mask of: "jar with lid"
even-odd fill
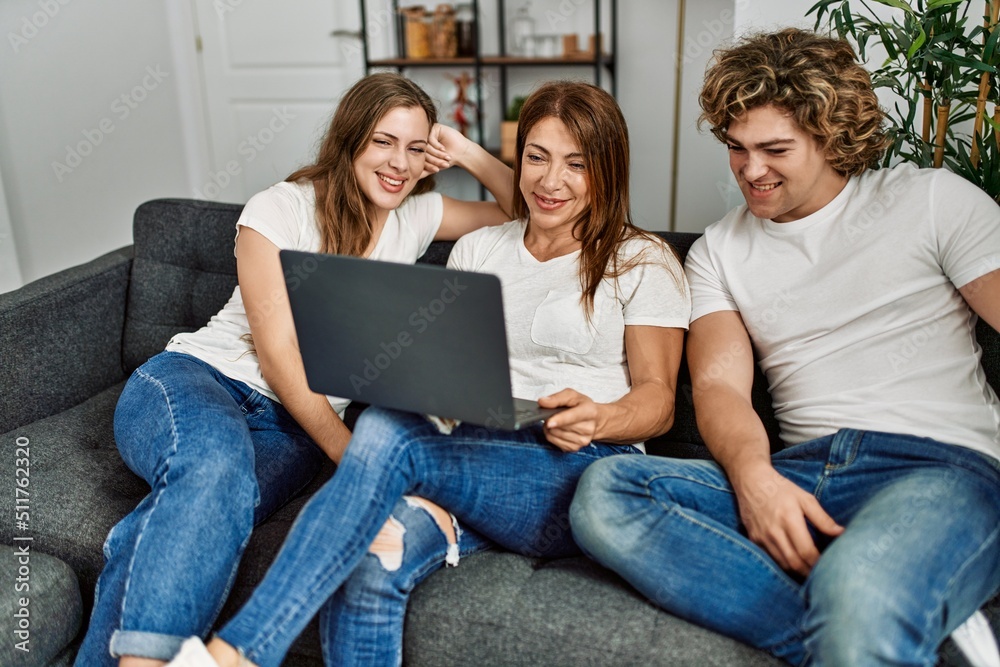
[[[474,19],[474,14],[472,5],[468,3],[456,4],[456,13],[455,17],[456,23],[457,53],[458,57],[471,57],[475,56],[476,50],[476,25]]]
[[[431,55],[436,58],[454,58],[458,53],[455,9],[449,4],[438,4],[433,15],[431,35]]]
[[[413,59],[424,59],[431,56],[431,14],[426,11],[422,5],[399,9],[405,17],[406,57]]]
[[[534,41],[535,23],[530,12],[530,2],[525,2],[517,11],[511,22],[510,35],[511,40],[509,49],[510,55],[529,57],[534,55]]]

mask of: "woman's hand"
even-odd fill
[[[461,157],[465,155],[471,141],[458,131],[446,125],[437,123],[432,127],[429,137],[424,171],[421,178],[434,174],[460,163]]]
[[[567,408],[545,421],[544,430],[547,440],[561,450],[568,452],[578,451],[592,443],[599,424],[600,406],[588,397],[572,389],[565,389],[556,393],[538,400],[540,407],[547,408],[563,407]]]

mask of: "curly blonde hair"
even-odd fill
[[[873,90],[869,73],[858,62],[853,48],[845,41],[790,27],[778,32],[750,36],[734,47],[716,51],[707,72],[699,101],[703,111],[698,123],[708,122],[716,137],[725,143],[729,124],[755,108],[772,105],[787,111],[804,131],[816,139],[834,170],[844,175],[857,175],[877,165],[889,142],[883,130],[884,113]]]

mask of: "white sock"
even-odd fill
[[[184,641],[178,654],[168,663],[167,667],[218,667],[217,663],[209,653],[200,638],[196,637],[190,637]]]
[[[1000,667],[1000,653],[994,633],[986,617],[981,611],[977,611],[951,634],[952,639],[973,667]]]

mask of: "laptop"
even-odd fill
[[[492,428],[515,430],[543,421],[560,410],[539,408],[536,401],[513,398],[500,283],[496,276],[455,270],[435,265],[414,265],[343,256],[284,250],[279,252],[308,386],[315,392],[380,406],[452,419]]]

